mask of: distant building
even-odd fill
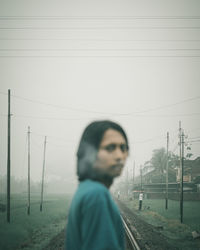
[[[190,182],[199,183],[200,185],[200,157],[198,157],[194,160],[185,160],[184,162],[184,166],[183,181],[186,182]],[[180,182],[181,176],[181,174],[180,167],[177,168],[177,173],[176,178],[177,182]]]

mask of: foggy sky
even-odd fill
[[[0,175],[6,174],[7,145],[7,90],[11,89],[12,134],[11,163],[11,174],[24,179],[27,175],[27,127],[31,126],[31,177],[36,180],[41,179],[44,136],[47,136],[46,170],[45,179],[57,179],[61,178],[73,183],[75,176],[76,161],[75,156],[80,137],[83,130],[88,123],[96,119],[109,119],[119,122],[127,132],[130,143],[130,155],[127,165],[131,170],[134,160],[138,171],[141,164],[150,159],[153,149],[166,146],[166,132],[170,132],[170,149],[177,153],[178,132],[179,120],[189,138],[198,137],[200,133],[199,116],[200,93],[200,66],[200,32],[198,28],[200,24],[200,19],[185,18],[193,16],[200,16],[200,1],[169,1],[165,0],[153,1],[146,0],[138,1],[31,1],[0,1],[0,18],[0,27],[5,29],[0,29],[0,139]],[[193,158],[199,156],[200,143],[192,143]],[[17,18],[4,18],[7,17],[26,17],[21,19]],[[73,18],[58,18],[60,17],[75,17]]]

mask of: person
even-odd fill
[[[120,197],[120,191],[118,191],[117,196],[118,200]]]
[[[142,191],[139,195],[139,210],[143,209],[142,208],[143,195]]]
[[[129,148],[127,136],[121,126],[114,122],[106,120],[102,121],[97,121],[93,122],[86,127],[81,138],[77,153],[77,173],[80,183],[71,202],[68,217],[66,232],[65,249],[70,250],[125,250],[125,242],[124,229],[119,210],[112,198],[110,194],[109,189],[112,184],[115,177],[120,176],[125,163],[128,156]]]

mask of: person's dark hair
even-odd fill
[[[93,165],[96,160],[97,153],[104,134],[108,129],[113,129],[119,132],[124,138],[128,148],[128,140],[126,135],[125,132],[120,125],[114,122],[108,120],[105,120],[101,121],[96,121],[89,124],[85,129],[82,135],[79,145],[77,153],[77,173],[79,181],[81,181],[87,179],[95,179],[97,178],[94,168],[93,170]]]

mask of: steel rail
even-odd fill
[[[137,250],[141,250],[141,249],[138,244],[133,235],[133,234],[129,228],[123,217],[121,216],[125,231],[127,237],[130,243],[132,249]]]

